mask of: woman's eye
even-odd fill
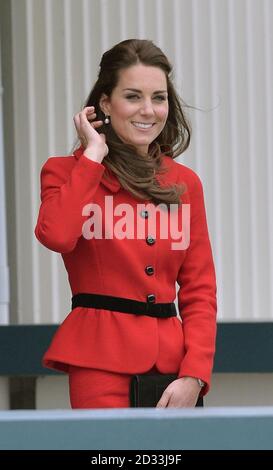
[[[166,99],[165,96],[158,96],[160,95],[156,96],[155,98],[161,100],[159,101],[164,101]]]
[[[165,101],[166,100],[165,96],[163,96],[157,95],[159,96],[155,96],[154,99],[161,101]],[[137,95],[129,95],[125,97],[128,99],[139,99],[139,96]]]

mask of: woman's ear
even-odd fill
[[[102,112],[106,115],[110,115],[110,110],[109,97],[104,93],[103,93],[99,101],[99,105]]]

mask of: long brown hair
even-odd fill
[[[122,142],[110,124],[105,124],[97,131],[105,134],[109,152],[102,162],[117,176],[123,188],[124,188],[138,198],[148,200],[156,204],[163,203],[167,205],[171,203],[180,203],[180,197],[184,191],[184,186],[175,184],[167,187],[161,187],[156,178],[156,173],[162,173],[161,163],[163,154],[175,158],[189,147],[191,130],[182,108],[183,102],[176,92],[171,79],[172,67],[164,53],[149,40],[129,39],[117,44],[103,54],[100,64],[98,78],[92,89],[84,106],[94,106],[97,114],[96,120],[104,120],[104,115],[99,105],[100,99],[104,92],[109,98],[113,90],[117,85],[120,71],[139,63],[160,68],[165,73],[167,84],[169,111],[166,123],[161,133],[150,145],[147,155],[143,158],[132,144]]]

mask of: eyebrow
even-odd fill
[[[122,90],[124,91],[128,90],[129,91],[133,91],[139,93],[141,93],[141,90],[136,89],[132,88],[126,88]],[[167,90],[156,90],[158,91],[154,91],[153,94],[162,93],[167,93]]]

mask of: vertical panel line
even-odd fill
[[[181,46],[181,37],[180,30],[181,26],[180,15],[180,0],[174,0],[173,3],[174,28],[174,53],[176,68],[176,72],[175,74],[177,78],[177,82],[181,83],[182,77],[182,70],[181,59],[182,55]]]
[[[221,219],[221,208],[222,204],[221,185],[220,157],[221,153],[220,136],[220,130],[218,112],[217,109],[212,112],[213,129],[212,142],[213,151],[212,155],[213,163],[213,184],[215,197],[214,198],[214,208],[213,212],[214,216],[216,233],[215,237],[216,247],[217,284],[218,302],[218,319],[223,315],[223,297],[222,293],[223,277],[222,254]],[[217,59],[217,31],[216,26],[217,22],[217,18],[215,6],[213,0],[210,0],[209,6],[210,12],[210,34],[211,56],[211,81],[212,97],[216,90],[219,91],[219,63]]]
[[[66,102],[66,124],[67,138],[67,142],[69,142],[69,148],[71,148],[73,141],[72,120],[73,108],[72,104],[73,100],[72,67],[72,40],[71,33],[73,29],[71,19],[71,0],[64,0],[63,4],[64,12],[64,39],[65,61],[65,76]]]
[[[192,0],[191,6],[192,8],[192,28],[193,36],[192,34],[193,50],[193,84],[194,102],[194,106],[199,106],[200,102],[199,89],[199,83],[198,79],[199,73],[199,60],[198,56],[199,52],[198,45],[198,30],[199,32],[198,23],[198,7],[197,0]],[[201,166],[201,121],[197,110],[194,115],[195,117],[195,126],[194,130],[195,140],[195,151],[196,169],[197,173],[201,176],[202,169]]]
[[[258,232],[259,228],[257,225],[257,188],[255,176],[255,108],[254,104],[255,90],[254,78],[255,74],[255,66],[253,54],[253,30],[252,26],[254,21],[252,11],[252,2],[245,0],[246,22],[246,33],[247,55],[247,91],[249,111],[248,113],[249,133],[249,156],[250,178],[249,196],[250,200],[250,216],[251,228],[249,236],[250,237],[251,255],[251,282],[250,295],[252,295],[252,314],[253,318],[259,318],[258,284],[257,274],[258,272],[257,258],[258,248]]]
[[[273,39],[272,30],[272,19],[273,14],[272,1],[270,0],[265,0],[263,3],[264,8],[263,12],[264,16],[265,32],[264,38],[265,42],[265,74],[266,104],[265,102],[266,120],[265,122],[266,128],[267,165],[267,186],[268,208],[268,224],[270,237],[269,238],[269,282],[270,290],[269,294],[270,298],[270,303],[269,310],[267,317],[273,318],[273,248],[272,244],[273,232],[273,158],[272,160],[273,152],[272,132],[273,114],[272,106],[273,100],[272,84],[273,82],[273,54],[272,43]],[[270,1],[271,1],[271,8],[270,5]]]
[[[82,0],[82,15],[83,29],[82,34],[83,46],[83,63],[84,85],[84,94],[86,95],[89,93],[90,85],[91,66],[90,51],[90,32],[89,34],[90,26],[90,15],[89,6],[90,4],[88,0]]]
[[[2,48],[3,46],[0,38],[0,283],[1,281],[0,290],[0,323],[1,325],[9,323],[10,294],[9,289],[9,268],[8,261],[7,238],[7,219],[6,194],[5,173],[4,150],[3,120],[3,98],[4,90],[2,86]]]
[[[156,35],[157,35],[156,39],[157,45],[161,48],[163,48],[164,44],[164,28],[163,11],[163,7],[162,0],[157,0],[156,5]]]
[[[36,196],[38,192],[37,181],[36,182],[37,168],[36,156],[37,150],[36,127],[37,118],[36,120],[35,99],[36,94],[34,64],[34,53],[33,49],[34,43],[34,37],[33,26],[34,22],[33,13],[33,4],[32,0],[26,0],[26,23],[27,45],[27,56],[28,78],[27,86],[28,88],[29,110],[29,154],[31,171],[29,176],[30,180],[30,186],[31,200],[29,201],[30,205],[32,226],[31,229],[35,227],[38,208],[37,200]],[[32,251],[31,255],[32,265],[32,282],[33,288],[32,292],[33,302],[33,317],[34,323],[38,323],[41,319],[40,304],[40,287],[39,264],[39,259],[38,244],[34,236],[32,236],[31,241]]]
[[[231,120],[230,124],[231,128],[231,140],[230,144],[231,148],[231,166],[232,176],[231,187],[232,213],[233,217],[231,222],[233,229],[233,258],[234,272],[233,285],[235,294],[234,297],[234,317],[238,320],[241,316],[242,311],[241,286],[241,277],[240,246],[241,238],[240,229],[239,182],[237,165],[239,160],[238,149],[238,143],[239,139],[238,132],[238,109],[237,105],[238,101],[236,85],[236,37],[234,31],[234,24],[236,8],[234,0],[230,0],[227,7],[228,9],[228,30],[229,52],[229,90],[230,114]]]
[[[127,38],[127,4],[126,0],[120,0],[120,10],[119,8],[120,14],[120,40],[123,40]]]
[[[145,37],[145,0],[138,0],[138,36],[140,39],[144,39]]]
[[[46,42],[46,67],[47,75],[46,79],[47,87],[47,93],[48,101],[47,99],[48,111],[48,154],[51,155],[55,152],[55,144],[56,146],[55,137],[55,116],[54,107],[55,99],[54,76],[54,57],[53,46],[52,7],[52,0],[47,0],[45,3],[45,20]],[[58,267],[57,253],[50,251],[51,271],[51,291],[52,293],[51,302],[52,322],[57,323],[61,320],[59,315],[60,309]]]
[[[107,0],[100,0],[101,15],[100,19],[101,25],[101,39],[102,53],[104,53],[108,48],[109,41],[108,26],[109,22],[108,21],[108,13]]]

